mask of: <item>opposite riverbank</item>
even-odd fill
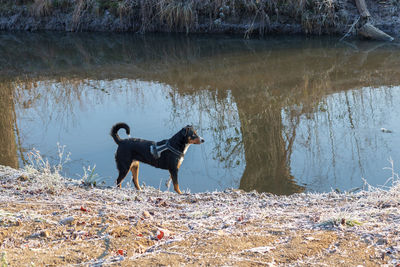
[[[272,33],[285,34],[327,34],[342,35],[350,31],[354,23],[358,21],[359,15],[355,2],[350,0],[324,0],[302,1],[293,0],[283,1],[256,0],[214,1],[204,1],[190,0],[186,1],[166,0],[152,0],[148,1],[130,0],[20,0],[16,1],[2,0],[0,4],[0,30],[12,31],[16,30],[35,31],[41,30],[64,31],[101,31],[124,32],[173,32],[196,33],[229,33],[242,34],[246,36],[261,36]],[[380,29],[394,36],[399,36],[400,30],[400,19],[398,15],[400,10],[400,3],[396,1],[367,1],[367,5],[372,17],[372,22]]]
[[[289,196],[280,196],[235,190],[220,192],[188,194],[178,195],[171,192],[163,192],[147,186],[142,192],[132,189],[100,188],[84,186],[78,181],[63,178],[57,172],[46,169],[37,170],[31,167],[21,170],[0,166],[0,246],[2,254],[1,262],[11,265],[85,265],[116,264],[125,266],[176,265],[233,265],[238,266],[261,265],[279,265],[380,266],[386,264],[397,267],[400,263],[400,186],[397,180],[387,191],[374,188],[356,193],[297,194]]]

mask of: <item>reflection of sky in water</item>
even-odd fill
[[[18,123],[22,137],[23,147],[28,149],[35,147],[44,155],[50,158],[55,158],[56,142],[66,146],[66,151],[71,152],[72,161],[64,168],[68,176],[74,178],[83,173],[82,166],[96,165],[96,172],[101,176],[106,178],[107,184],[114,184],[117,174],[114,159],[114,153],[117,147],[109,134],[112,125],[120,121],[127,122],[131,129],[131,136],[151,140],[162,140],[170,137],[187,124],[193,124],[206,142],[201,145],[192,145],[189,149],[179,173],[180,189],[188,189],[192,192],[219,190],[231,187],[237,188],[244,168],[242,158],[239,165],[232,165],[228,168],[224,168],[226,163],[219,160],[217,152],[225,147],[216,148],[216,140],[221,134],[216,135],[217,121],[213,118],[218,109],[222,113],[228,113],[228,120],[224,121],[226,128],[220,133],[229,136],[238,133],[232,129],[238,121],[236,107],[229,94],[223,99],[230,108],[225,112],[220,104],[207,91],[197,93],[188,97],[176,95],[170,87],[157,83],[129,80],[114,80],[112,81],[86,81],[69,90],[64,90],[67,85],[71,87],[72,83],[66,84],[49,81],[39,82],[37,88],[30,90],[19,90],[23,95],[19,97],[21,103],[29,99],[36,99],[31,108],[25,109],[17,108]],[[139,176],[140,181],[158,188],[165,190],[165,182],[169,175],[167,171],[141,164]],[[132,180],[130,172],[124,182]],[[121,137],[126,137],[124,130],[120,130]],[[239,157],[244,153],[239,151]]]
[[[186,95],[178,93],[170,87],[164,84],[125,79],[106,81],[80,80],[76,83],[72,80],[65,82],[46,81],[37,83],[31,90],[16,90],[18,96],[17,115],[23,149],[30,149],[34,147],[40,150],[42,154],[55,160],[56,142],[67,146],[66,150],[71,152],[72,161],[65,168],[67,175],[73,178],[82,173],[82,166],[96,165],[96,171],[110,185],[114,183],[117,173],[114,161],[115,144],[109,134],[111,125],[122,120],[131,126],[131,136],[152,140],[162,140],[171,136],[187,124],[193,124],[207,142],[199,146],[193,145],[189,150],[179,174],[181,188],[194,192],[220,190],[231,187],[237,188],[246,166],[238,108],[230,91],[221,92],[213,90],[196,91]],[[383,168],[389,165],[388,158],[392,157],[396,165],[400,161],[398,148],[400,128],[398,121],[400,115],[396,105],[400,99],[400,87],[384,87],[380,88],[366,88],[335,93],[325,97],[318,103],[308,103],[312,109],[306,108],[307,113],[301,112],[300,119],[295,130],[295,137],[289,164],[291,174],[299,185],[305,185],[309,191],[328,191],[332,189],[348,190],[363,185],[362,176],[372,185],[379,185],[385,182],[391,173]],[[164,190],[168,172],[142,164],[140,168],[139,181]],[[293,133],[290,115],[293,110],[301,110],[301,106],[290,106],[282,110],[282,122],[287,133]],[[394,133],[384,133],[379,130],[383,127],[392,130]],[[120,130],[120,136],[125,137],[124,131]],[[130,173],[126,180],[130,182],[131,177]]]
[[[328,191],[332,189],[349,190],[363,185],[362,177],[366,179],[370,185],[383,185],[391,175],[391,171],[382,169],[391,165],[388,160],[390,156],[394,161],[395,170],[398,170],[397,166],[400,162],[400,154],[399,139],[400,127],[399,123],[400,111],[397,104],[400,100],[400,87],[366,88],[337,93],[327,96],[323,102],[319,103],[317,112],[301,116],[291,159],[291,172],[299,184],[305,184],[309,191]],[[383,128],[391,129],[394,133],[384,133],[379,130]],[[284,124],[287,125],[287,115],[284,114]]]
[[[115,181],[116,173],[113,157],[116,146],[109,135],[110,127],[118,121],[126,121],[132,128],[133,136],[154,140],[166,139],[188,123],[196,124],[206,140],[205,144],[190,149],[180,172],[181,189],[188,188],[194,192],[240,186],[248,190],[256,189],[284,194],[302,191],[304,187],[293,185],[293,181],[312,191],[326,191],[332,188],[350,189],[362,184],[361,176],[374,185],[384,183],[391,172],[382,169],[390,156],[398,163],[397,150],[398,87],[384,87],[399,85],[400,56],[398,45],[391,43],[359,42],[343,43],[331,38],[270,37],[263,39],[246,40],[230,37],[111,34],[2,34],[0,65],[1,87],[14,89],[17,118],[17,127],[22,135],[6,154],[14,155],[16,148],[26,150],[36,147],[46,156],[56,157],[56,142],[67,145],[67,150],[72,152],[72,162],[65,167],[71,178],[82,173],[82,166],[96,164],[98,172],[111,184]],[[169,176],[167,172],[143,165],[140,171],[141,180],[156,187]],[[381,126],[394,131],[390,134],[380,132]],[[11,138],[12,134],[4,130],[4,137]]]

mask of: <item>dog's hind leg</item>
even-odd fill
[[[180,190],[178,182],[178,171],[179,170],[175,169],[170,170],[172,169],[169,170],[171,176],[172,182],[173,180],[174,189],[178,194],[182,194],[182,192]]]
[[[128,173],[129,171],[129,165],[123,164],[117,164],[118,172],[119,170],[119,175],[117,179],[117,185],[120,189],[121,188],[121,184],[124,179]]]
[[[139,161],[133,161],[130,167],[130,169],[132,173],[132,180],[137,190],[141,190],[141,188],[139,184],[138,178],[139,170]]]

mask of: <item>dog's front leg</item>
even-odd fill
[[[178,194],[182,194],[182,193],[179,188],[178,179],[178,170],[176,169],[170,169],[169,171],[171,176],[172,182],[173,180],[174,189]]]

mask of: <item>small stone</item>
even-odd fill
[[[60,221],[59,223],[62,225],[72,224],[73,220],[74,222],[74,217],[72,216],[65,218]]]
[[[383,238],[381,238],[377,240],[376,244],[379,245],[383,245],[387,244],[387,240]]]
[[[142,215],[143,215],[144,218],[150,218],[151,216],[149,212],[147,211],[143,211]]]
[[[47,230],[43,230],[45,231],[42,231],[32,234],[26,238],[45,238],[49,237],[49,232]]]

